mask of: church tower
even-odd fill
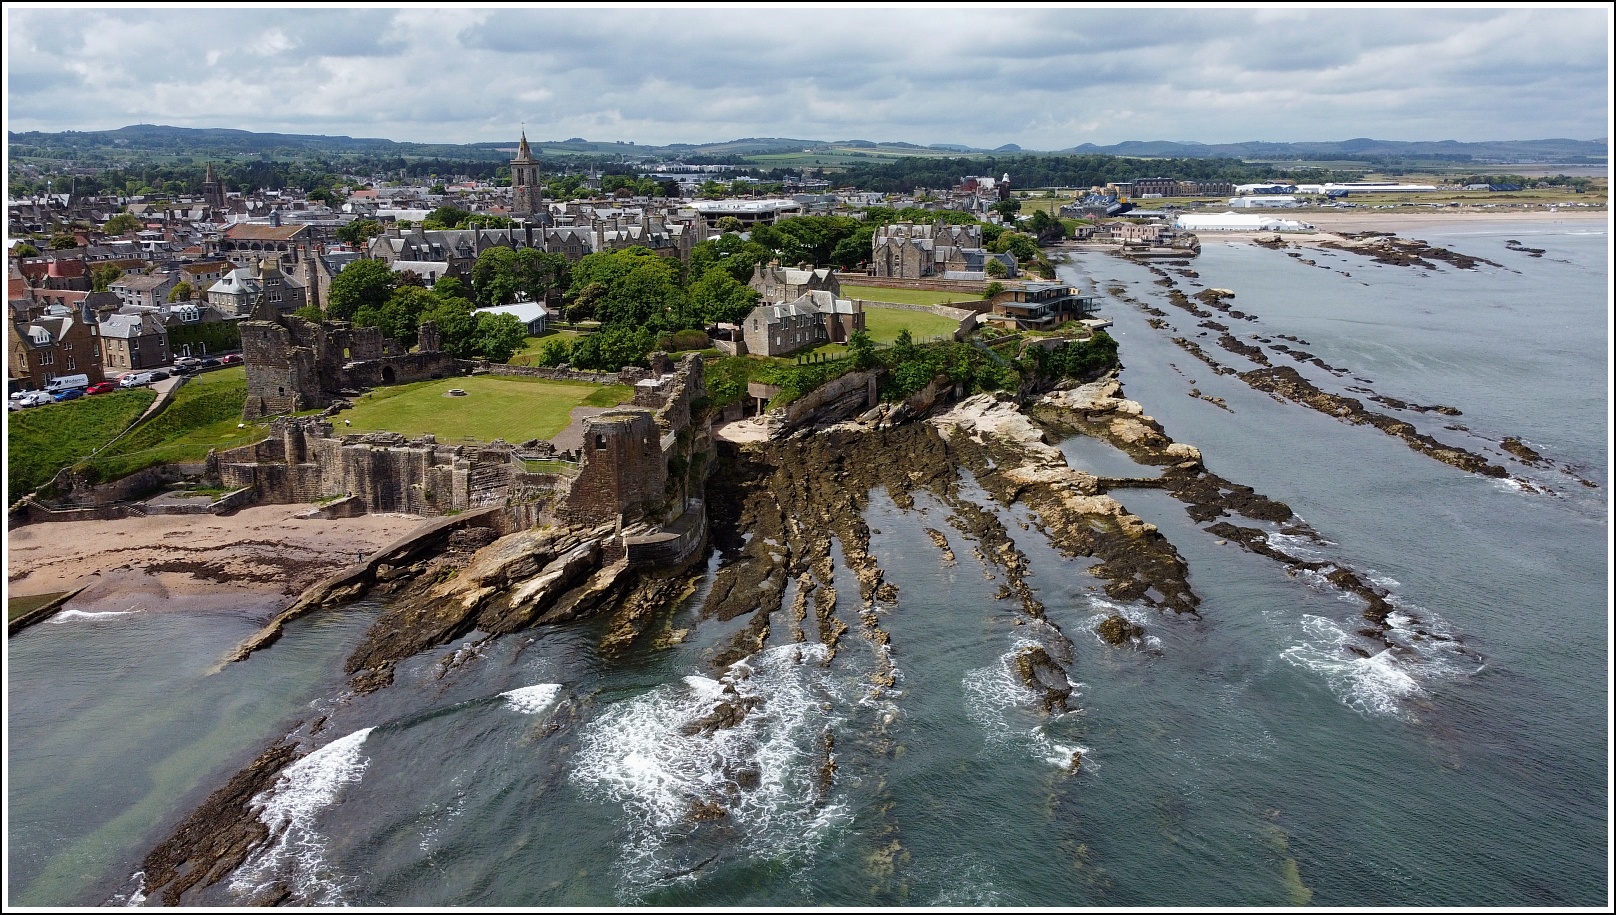
[[[216,176],[213,166],[210,162],[206,167],[202,190],[203,199],[207,206],[217,211],[223,211],[225,204],[223,188]]]
[[[532,157],[530,146],[523,130],[517,155],[511,162],[511,172],[513,196],[512,216],[532,216],[543,211],[542,192],[538,180],[538,168]]]

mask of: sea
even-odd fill
[[[1107,598],[1085,560],[1062,556],[1018,508],[996,508],[1030,563],[1029,585],[1072,642],[1070,711],[1047,716],[1006,663],[1030,640],[1016,601],[996,598],[1001,579],[944,520],[949,509],[923,496],[907,511],[877,490],[867,511],[874,553],[900,597],[879,611],[888,647],[857,638],[856,582],[840,568],[841,614],[853,628],[832,660],[816,640],[794,645],[783,622],[759,653],[719,670],[708,660],[746,620],[703,619],[704,584],[674,614],[665,637],[609,659],[596,652],[602,626],[592,621],[447,646],[401,663],[393,686],[361,697],[346,692],[339,667],[380,610],[371,600],[297,620],[274,647],[221,669],[219,660],[263,620],[263,608],[61,614],[8,640],[6,902],[13,907],[149,903],[139,862],[188,812],[265,747],[322,715],[323,727],[254,807],[273,838],[196,901],[240,905],[279,881],[303,904],[387,906],[872,906],[1606,906],[1610,904],[1609,245],[1603,223],[1565,222],[1423,227],[1416,237],[1502,266],[1408,268],[1325,250],[1294,257],[1240,240],[1208,238],[1179,289],[1226,288],[1249,321],[1217,317],[1240,337],[1287,338],[1345,375],[1294,363],[1311,381],[1506,466],[1514,480],[1470,475],[1416,452],[1398,439],[1256,391],[1172,343],[1182,335],[1236,370],[1252,368],[1170,303],[1149,268],[1097,253],[1073,255],[1061,277],[1098,295],[1121,348],[1123,391],[1222,477],[1289,504],[1322,540],[1270,535],[1276,549],[1355,570],[1391,595],[1394,649],[1363,650],[1361,604],[1321,580],[1217,538],[1161,490],[1118,490],[1117,497],[1178,547],[1202,604],[1188,616]],[[1061,444],[1072,465],[1106,475],[1151,475],[1112,447],[1080,437]],[[1093,629],[1117,613],[1145,628],[1137,646],[1112,648]],[[720,700],[751,709],[735,728],[700,726]],[[1414,404],[1454,406],[1459,417],[1381,407],[1363,391]],[[1528,467],[1499,448],[1514,436],[1544,457]],[[924,528],[943,530],[957,559],[946,563]],[[1168,314],[1162,328],[1111,289]]]

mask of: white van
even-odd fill
[[[151,384],[154,381],[152,373],[148,372],[127,374],[119,381],[120,387],[131,388],[143,386]]]
[[[52,394],[71,389],[81,389],[89,387],[89,380],[87,374],[76,374],[72,375],[61,376],[48,380],[44,389]]]

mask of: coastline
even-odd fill
[[[1271,214],[1278,218],[1293,219],[1314,225],[1317,232],[1223,231],[1197,233],[1203,245],[1220,240],[1243,241],[1278,236],[1289,242],[1302,245],[1316,245],[1322,242],[1343,243],[1351,241],[1341,233],[1388,232],[1405,237],[1411,233],[1460,230],[1472,231],[1498,228],[1502,225],[1531,224],[1535,227],[1592,228],[1609,226],[1612,218],[1609,210],[1566,210],[1490,211],[1464,210],[1415,212],[1377,211],[1362,212],[1274,210]]]
[[[330,573],[352,563],[357,552],[372,552],[422,524],[422,519],[410,515],[380,514],[333,520],[298,518],[308,505],[251,506],[228,516],[153,516],[115,520],[29,524],[8,531],[7,587],[10,594],[34,594],[83,588],[72,600],[74,608],[88,612],[125,609],[133,603],[154,610],[217,608],[220,596],[262,605],[283,602]]]

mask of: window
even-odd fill
[[[54,362],[54,351],[46,350],[40,353],[38,361],[39,365],[52,365]]]
[[[73,357],[68,357],[66,361],[66,367],[67,371],[72,372],[76,370],[76,364]]]
[[[595,438],[595,445],[598,450],[606,448],[606,436],[603,434],[597,434]]]

